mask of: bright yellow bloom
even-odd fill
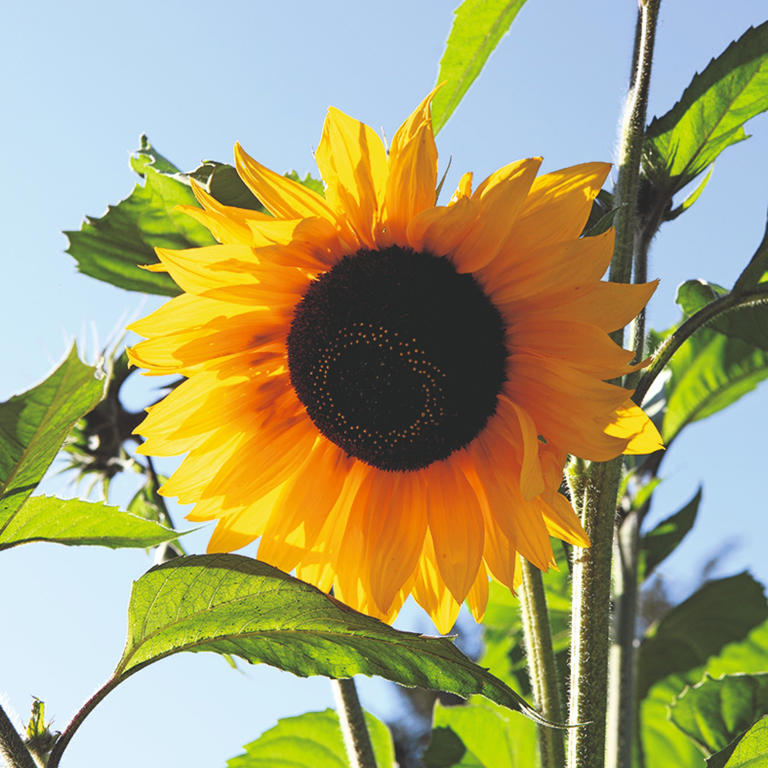
[[[619,285],[600,281],[612,255],[613,233],[580,239],[592,203],[610,166],[592,162],[537,177],[539,157],[509,164],[472,189],[472,175],[465,173],[448,205],[436,206],[437,156],[427,98],[396,132],[388,153],[373,129],[331,108],[315,157],[326,185],[325,198],[259,164],[236,146],[238,174],[273,216],[225,206],[195,186],[201,207],[186,211],[212,231],[220,245],[179,251],[157,250],[161,265],[185,292],[131,327],[146,338],[130,351],[131,361],[155,374],[181,374],[188,379],[152,409],[138,431],[147,438],[140,451],[154,455],[188,454],[161,492],[194,505],[189,520],[218,520],[208,551],[232,551],[260,538],[258,557],[328,591],[357,609],[391,621],[411,593],[444,633],[450,628],[464,599],[477,619],[485,612],[489,575],[513,589],[518,553],[543,570],[554,564],[550,535],[583,547],[590,544],[568,501],[558,491],[567,454],[603,461],[622,453],[648,453],[662,447],[659,435],[625,389],[605,382],[631,370],[631,353],[613,344],[607,333],[625,325],[647,302],[656,285]]]

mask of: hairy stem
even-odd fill
[[[640,404],[644,398],[653,382],[670,360],[674,354],[693,333],[726,312],[740,308],[760,304],[768,301],[768,283],[763,283],[755,287],[738,294],[731,292],[716,299],[692,315],[673,332],[659,349],[637,385],[633,398],[635,403]]]
[[[345,679],[331,680],[335,700],[346,749],[351,768],[376,768],[376,763],[362,708],[357,693],[354,681],[350,678]]]
[[[20,735],[7,715],[4,710],[0,706],[0,756],[6,759],[9,768],[36,768],[36,763],[23,741]]]
[[[546,598],[541,571],[523,559],[522,564],[522,579],[521,606],[529,673],[533,689],[536,708],[547,720],[558,723],[562,721],[562,710]],[[565,761],[563,734],[561,730],[537,724],[541,762],[541,768],[562,768]]]

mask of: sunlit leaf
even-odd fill
[[[471,85],[480,73],[488,58],[507,31],[526,0],[465,0],[454,11],[455,17],[440,64],[436,84],[445,83],[436,95],[432,107],[432,115],[435,134],[441,129],[458,105]]]
[[[176,207],[182,205],[197,205],[187,178],[155,150],[143,135],[141,145],[132,161],[133,169],[144,177],[144,183],[136,186],[130,196],[114,206],[108,206],[106,213],[99,218],[87,217],[79,231],[65,231],[70,243],[67,252],[74,257],[82,273],[125,289],[169,296],[177,295],[181,291],[167,274],[147,271],[137,266],[157,263],[154,247],[180,249],[213,244],[215,240],[205,228]]]
[[[337,713],[332,709],[319,712],[310,712],[294,717],[280,719],[276,726],[262,734],[257,740],[245,745],[245,754],[227,760],[227,768],[348,768],[348,760]],[[378,768],[395,768],[394,748],[389,730],[384,724],[368,713],[364,714]]]
[[[536,727],[534,723],[514,715],[507,710],[485,700],[474,700],[469,706],[446,707],[438,703],[435,708],[434,728],[450,728],[462,743],[472,759],[477,761],[485,768],[507,768],[511,766],[532,766],[536,765],[537,740]],[[471,766],[473,762],[460,762],[455,764],[461,766]]]
[[[734,285],[733,290],[736,293],[740,293],[763,282],[768,281],[768,221],[767,221],[763,237],[754,254],[750,261],[741,274]]]
[[[755,724],[737,744],[724,768],[768,768],[768,717],[763,717]],[[708,768],[717,768],[712,764],[708,762]]]
[[[101,400],[104,392],[104,381],[96,378],[96,370],[80,362],[74,345],[66,359],[43,383],[26,392],[0,404],[0,536],[13,517],[40,481],[75,423]]]
[[[422,757],[424,768],[485,768],[478,758],[469,751],[458,736],[450,727],[442,726],[433,729],[429,744]]]
[[[646,579],[656,566],[672,553],[693,526],[701,499],[702,491],[700,487],[695,496],[678,512],[662,521],[650,531],[642,536],[640,547],[641,571]]]
[[[740,307],[716,317],[707,327],[733,338],[737,338],[763,350],[768,350],[768,301],[765,303]],[[701,280],[689,280],[679,286],[676,300],[688,317],[716,299],[728,293],[726,289],[718,285]]]
[[[695,76],[677,104],[662,117],[654,119],[647,128],[645,152],[646,166],[656,184],[662,186],[670,195],[682,188],[706,168],[726,147],[748,138],[742,125],[750,119],[768,108],[768,22],[748,30],[700,73]]]
[[[768,604],[763,593],[763,587],[746,572],[738,575],[709,582],[681,604],[672,609],[643,639],[638,656],[638,691],[641,698],[647,693],[653,684],[669,675],[687,672],[703,665],[729,643],[740,640],[751,630],[768,619]]]
[[[98,502],[40,496],[28,498],[22,506],[0,530],[0,550],[33,541],[45,541],[71,545],[96,545],[114,548],[128,547],[147,548],[177,538],[180,534],[156,523],[121,511],[117,508]]]
[[[232,654],[253,663],[266,663],[302,676],[323,675],[334,678],[347,678],[357,674],[378,675],[401,684],[451,692],[466,697],[476,692],[504,706],[538,717],[528,704],[509,687],[463,655],[450,640],[401,632],[375,619],[356,612],[313,587],[259,561],[236,555],[209,555],[177,558],[152,569],[134,583],[129,609],[129,628],[126,648],[114,676],[118,680],[159,659],[181,651],[207,651]]]
[[[759,382],[768,377],[768,352],[737,338],[732,338],[708,328],[702,328],[692,335],[674,355],[668,366],[669,378],[665,385],[667,404],[662,427],[662,434],[666,444],[670,443],[685,426],[720,411],[754,389]]]
[[[768,712],[768,674],[758,675],[731,675],[719,679],[707,678],[695,686],[687,689],[670,705],[670,718],[675,725],[697,744],[707,757],[727,748],[733,741],[742,735],[761,717]]]

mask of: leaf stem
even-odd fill
[[[31,754],[24,743],[20,735],[7,715],[0,705],[0,756],[4,757],[10,768],[37,768],[36,764]]]
[[[72,737],[85,719],[102,700],[121,682],[130,675],[125,675],[121,677],[114,676],[85,703],[66,727],[55,743],[48,760],[47,768],[58,768],[63,753]]]
[[[639,381],[632,399],[637,404],[641,403],[653,382],[667,364],[674,354],[693,333],[726,312],[748,306],[759,304],[768,301],[768,283],[762,283],[755,287],[738,294],[730,292],[714,300],[692,315],[679,326],[667,339],[657,351],[652,361]]]
[[[558,723],[562,720],[561,702],[546,598],[541,571],[526,560],[521,558],[522,581],[521,606],[529,673],[533,688],[535,706],[546,719]],[[537,724],[541,762],[541,768],[562,768],[565,762],[565,756],[563,734],[561,730]]]
[[[353,678],[332,679],[331,682],[345,745],[351,768],[376,768],[376,763],[370,739],[363,712]]]

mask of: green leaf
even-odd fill
[[[702,491],[701,486],[694,497],[678,512],[667,518],[642,537],[640,544],[641,571],[646,579],[656,566],[672,553],[694,524],[701,499]]]
[[[738,293],[755,286],[762,282],[768,280],[768,220],[767,220],[763,238],[752,258],[739,277],[733,287],[733,292]]]
[[[747,733],[737,745],[724,768],[768,768],[768,717],[762,717]]]
[[[708,327],[732,338],[737,338],[768,352],[768,302],[765,303],[739,307],[717,317],[709,323]],[[729,291],[721,286],[701,280],[689,280],[679,286],[676,300],[688,317]]]
[[[691,207],[699,198],[708,184],[715,166],[713,164],[703,179],[696,187],[693,192],[688,195],[681,204],[671,211],[665,216],[665,220],[669,221],[676,218]]]
[[[78,358],[77,349],[73,346],[67,358],[51,376],[33,389],[0,404],[0,536],[4,531],[17,511],[39,483],[75,423],[102,399],[104,392],[104,381],[96,378],[96,370],[82,363]]]
[[[235,757],[227,761],[228,768],[347,768],[348,763],[338,716],[334,710],[328,709],[321,712],[310,712],[294,717],[280,719],[276,726],[262,734],[260,738],[244,746],[246,754]],[[384,724],[368,713],[364,714],[378,768],[395,768],[394,748],[389,730]]]
[[[450,640],[400,632],[375,619],[356,612],[313,587],[259,561],[235,554],[180,557],[153,568],[134,583],[129,609],[128,641],[113,678],[118,680],[159,659],[181,651],[207,651],[236,655],[252,663],[266,663],[300,676],[321,675],[339,679],[361,674],[379,675],[400,684],[452,692],[465,697],[477,692],[507,707],[540,719],[537,713],[509,687],[463,655]]]
[[[475,755],[468,751],[458,735],[449,727],[440,727],[433,729],[430,742],[422,757],[425,768],[485,768]]]
[[[638,690],[640,698],[644,697],[653,684],[672,674],[684,673],[702,665],[729,643],[743,639],[749,631],[768,619],[768,604],[763,593],[763,587],[746,572],[734,576],[713,581],[705,585],[685,601],[671,610],[644,638],[638,654]]]
[[[110,206],[101,218],[87,217],[80,230],[65,232],[70,242],[67,252],[76,259],[80,272],[128,290],[171,296],[179,294],[180,290],[167,274],[147,271],[137,266],[156,264],[158,260],[154,252],[155,247],[181,249],[214,244],[215,240],[208,230],[176,207],[182,205],[197,205],[188,179],[156,151],[142,135],[140,147],[132,161],[132,168],[144,177],[144,184],[136,186],[130,196],[114,206]]]
[[[732,675],[717,679],[708,677],[694,687],[688,688],[670,705],[670,719],[684,733],[709,757],[717,752],[725,749],[748,730],[757,720],[768,712],[768,674],[758,675]]]
[[[758,383],[768,376],[768,353],[738,338],[731,338],[708,328],[702,328],[686,341],[675,354],[668,365],[669,379],[666,384],[667,405],[661,432],[668,446],[685,426],[720,411],[754,389]]]
[[[127,547],[148,548],[177,538],[180,534],[156,523],[121,511],[117,508],[98,502],[40,496],[28,499],[0,531],[0,550],[34,541],[46,541],[69,545],[95,545],[117,548]]]
[[[434,728],[450,728],[463,744],[472,758],[485,768],[507,768],[511,766],[532,766],[536,765],[537,737],[535,724],[522,718],[516,717],[507,710],[485,700],[477,699],[467,706],[445,707],[438,703],[435,708],[434,719]],[[457,765],[472,765],[472,762],[461,762]]]
[[[453,23],[440,64],[436,85],[445,83],[435,96],[432,107],[432,116],[435,134],[443,127],[485,65],[488,58],[509,28],[525,0],[465,0],[455,10]]]
[[[717,58],[712,60],[702,73],[695,76],[677,104],[663,116],[652,121],[646,132],[646,162],[656,183],[661,185],[670,195],[682,188],[706,168],[726,147],[748,138],[742,125],[750,119],[768,108],[768,21],[757,27],[749,29]]]
[[[245,209],[250,209],[265,213],[266,209],[244,183],[233,166],[215,161],[204,161],[200,166],[188,175],[196,181],[218,201],[225,205]]]

